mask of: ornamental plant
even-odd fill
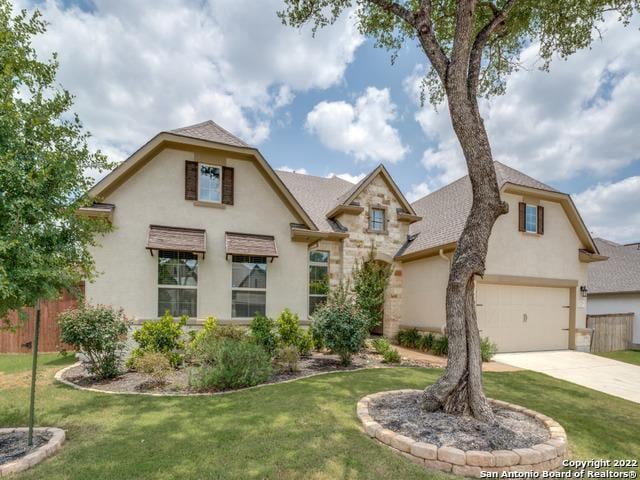
[[[274,320],[264,315],[257,314],[253,319],[249,329],[251,338],[267,352],[272,357],[276,355],[278,348],[278,337],[276,331],[276,326]]]
[[[105,305],[91,306],[86,304],[77,309],[62,313],[58,318],[61,342],[70,345],[85,357],[89,372],[100,379],[113,378],[119,374],[119,365],[130,321],[125,316],[122,309],[116,309]]]
[[[182,316],[177,322],[168,310],[159,320],[151,320],[144,322],[140,329],[134,332],[133,336],[134,340],[138,343],[138,347],[133,350],[130,358],[126,365],[130,368],[135,368],[135,360],[147,352],[157,352],[165,355],[173,367],[179,365],[183,360],[182,350],[186,347],[182,339],[183,333],[183,328],[188,318],[187,316]]]
[[[383,319],[385,296],[385,292],[388,285],[393,270],[392,265],[376,261],[376,250],[372,246],[366,259],[357,260],[352,273],[353,283],[353,288],[355,295],[356,302],[360,310],[368,317],[370,330],[380,325]]]

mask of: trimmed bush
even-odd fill
[[[416,328],[410,328],[412,329],[401,330],[398,332],[397,337],[398,344],[404,347],[413,348],[417,348],[421,339],[421,336],[419,332]]]
[[[298,342],[297,349],[301,357],[309,357],[314,347],[314,344],[312,334],[307,330],[301,330],[300,336]]]
[[[278,348],[278,338],[276,332],[276,326],[274,320],[263,315],[256,315],[253,319],[250,326],[250,337],[259,345],[272,357],[276,355]]]
[[[136,358],[133,363],[134,368],[137,372],[145,374],[151,377],[151,383],[155,385],[162,385],[166,383],[166,378],[172,373],[173,368],[166,355],[159,352],[153,352],[149,351]]]
[[[481,350],[481,357],[483,362],[487,362],[491,360],[498,350],[496,344],[490,341],[489,337],[481,338],[480,346]]]
[[[399,353],[396,349],[390,348],[384,352],[383,357],[383,362],[386,363],[399,363],[401,362],[401,358]]]
[[[127,364],[129,368],[133,368],[135,364],[136,358],[140,357],[147,352],[156,352],[164,354],[174,368],[183,361],[183,357],[180,352],[184,350],[185,345],[182,339],[183,333],[183,327],[186,323],[188,317],[183,316],[176,322],[168,310],[164,314],[159,320],[151,320],[144,322],[141,328],[134,332],[133,336],[134,340],[138,343],[138,347],[132,351],[131,356]]]
[[[246,338],[240,340],[228,337],[222,337],[207,342],[208,346],[206,358],[200,358],[202,365],[193,372],[190,379],[190,385],[199,390],[220,390],[242,388],[256,385],[265,382],[270,377],[272,372],[271,359],[264,349],[251,340]]]
[[[431,350],[432,349],[435,338],[433,334],[433,333],[428,332],[426,335],[422,335],[418,342],[417,346],[420,350],[427,351]]]
[[[122,309],[117,310],[107,306],[96,306],[84,305],[80,308],[62,313],[58,318],[61,342],[68,344],[87,358],[89,372],[100,379],[113,378],[119,374],[119,366],[128,328],[130,323],[125,316]]]
[[[378,354],[383,355],[391,348],[390,344],[388,340],[384,338],[376,338],[372,343],[374,349]]]
[[[285,308],[278,317],[276,321],[280,342],[282,346],[298,346],[301,334],[301,330],[298,315],[294,313],[289,309]]]
[[[447,335],[443,335],[436,337],[433,343],[432,350],[434,354],[441,356],[446,356],[448,353],[448,339]]]
[[[313,348],[317,351],[319,351],[325,348],[321,335],[319,334],[312,324],[308,328],[308,332],[312,339],[313,344]]]
[[[300,358],[299,352],[296,347],[290,346],[286,346],[281,349],[276,357],[275,362],[277,367],[280,372],[287,372],[291,373],[299,371],[299,367],[298,365]]]

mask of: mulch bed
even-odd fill
[[[149,376],[135,372],[127,372],[113,379],[105,380],[97,380],[88,373],[84,366],[80,365],[67,370],[63,375],[64,379],[80,386],[106,391],[121,392],[178,393],[198,393],[189,387],[189,367],[179,369],[171,374],[164,385],[155,385],[149,382]],[[278,372],[274,370],[274,375],[264,384],[272,384],[320,373],[353,370],[363,368],[373,368],[395,365],[383,363],[381,356],[370,350],[366,350],[353,357],[351,366],[341,366],[338,355],[314,352],[310,357],[301,359],[298,365],[299,369],[295,372]],[[401,366],[411,366],[432,367],[425,362],[403,360]]]
[[[8,463],[28,454],[48,442],[52,435],[51,433],[40,433],[34,432],[33,437],[33,444],[31,447],[27,445],[27,431],[21,432],[23,431],[4,434],[0,434],[0,464]]]
[[[372,402],[369,406],[369,412],[372,418],[386,428],[415,440],[436,445],[454,447],[463,450],[508,450],[518,448],[527,448],[546,441],[549,437],[548,431],[541,422],[520,412],[498,407],[493,408],[497,421],[492,424],[487,424],[466,416],[457,416],[439,412],[425,412],[420,405],[421,392],[406,393],[385,395]]]

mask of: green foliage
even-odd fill
[[[151,383],[157,385],[161,385],[165,384],[168,377],[173,371],[173,368],[167,356],[159,352],[148,351],[143,353],[141,356],[135,358],[133,365],[135,371],[148,375],[151,379]]]
[[[374,350],[379,354],[384,355],[391,347],[391,346],[388,340],[384,338],[377,338],[372,342]]]
[[[296,347],[292,346],[286,346],[280,349],[275,359],[275,363],[277,367],[280,372],[286,372],[291,373],[299,371],[299,365],[300,355]]]
[[[253,386],[264,382],[271,376],[272,370],[270,357],[263,348],[248,338],[241,339],[222,337],[208,343],[210,348],[205,363],[195,370],[190,379],[191,386],[199,390],[219,390],[232,389]]]
[[[120,356],[124,347],[124,342],[130,322],[126,318],[122,310],[116,310],[110,307],[100,305],[98,306],[83,305],[78,309],[62,313],[58,319],[60,330],[60,341],[70,345],[79,352],[85,355],[88,360],[88,370],[98,378],[111,378],[117,376],[119,372]]]
[[[428,351],[432,349],[435,338],[433,334],[434,333],[429,332],[428,334],[422,335],[418,342],[417,347],[419,349],[424,351]]]
[[[250,335],[257,344],[262,346],[265,351],[272,357],[277,353],[278,347],[278,337],[276,331],[276,326],[274,320],[263,315],[256,315],[253,319],[250,326]]]
[[[296,346],[298,345],[301,333],[301,329],[299,323],[299,316],[286,307],[278,317],[276,321],[280,342],[284,346]]]
[[[401,358],[399,353],[396,349],[392,348],[389,348],[388,350],[384,352],[383,357],[384,364],[385,363],[399,363],[401,362]]]
[[[309,357],[314,347],[314,343],[313,339],[312,334],[309,330],[301,330],[301,332],[298,341],[297,349],[301,357]]]
[[[308,332],[311,337],[313,344],[313,348],[318,351],[319,351],[326,347],[324,346],[322,337],[312,324],[308,328]]]
[[[348,287],[341,283],[330,295],[325,305],[321,306],[315,313],[313,326],[325,346],[340,356],[341,360],[344,365],[350,364],[352,355],[360,351],[368,334],[368,317],[361,312],[352,298],[348,294]]]
[[[353,283],[353,289],[355,294],[356,302],[360,310],[368,316],[370,329],[374,328],[381,324],[383,317],[385,291],[389,283],[389,280],[393,270],[390,264],[382,263],[375,260],[376,252],[373,247],[369,252],[368,257],[363,260],[357,260],[352,273]]]
[[[176,322],[168,310],[164,314],[159,320],[151,320],[144,322],[140,329],[134,332],[133,336],[134,340],[138,343],[138,347],[132,351],[128,364],[131,369],[135,364],[136,358],[140,357],[147,352],[157,352],[165,355],[173,367],[179,365],[184,359],[180,352],[186,348],[182,339],[183,333],[183,327],[188,319],[185,315]]]
[[[489,337],[482,337],[480,343],[481,357],[483,362],[487,362],[491,360],[498,350],[496,344],[490,341]]]
[[[240,341],[248,339],[247,334],[243,328],[231,325],[220,325],[215,321],[214,317],[209,317],[202,329],[197,333],[192,341],[187,348],[187,356],[190,362],[201,364],[211,363],[216,354],[217,342],[223,339],[228,339]]]
[[[74,97],[59,86],[56,76],[58,65],[55,54],[50,60],[40,61],[31,43],[33,38],[45,32],[46,26],[39,13],[13,12],[10,0],[0,0],[0,180],[0,321],[6,328],[20,325],[9,325],[7,312],[35,304],[38,299],[57,298],[63,289],[78,293],[78,286],[82,280],[95,278],[95,265],[88,248],[94,243],[95,234],[109,231],[111,227],[107,220],[77,216],[77,208],[93,203],[85,194],[93,183],[93,173],[112,167],[100,152],[93,152],[88,145],[89,134],[85,132],[79,118],[70,112]]]
[[[419,332],[416,328],[410,328],[412,329],[401,330],[398,332],[397,337],[398,345],[409,348],[418,348],[421,341],[421,336]]]
[[[435,355],[444,356],[448,354],[448,335],[441,335],[436,337],[433,343],[432,350]]]

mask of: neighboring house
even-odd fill
[[[596,237],[595,242],[600,252],[609,257],[608,261],[595,264],[589,269],[587,310],[588,314],[634,313],[633,343],[640,347],[640,243],[622,245]]]
[[[383,333],[392,338],[402,326],[440,331],[445,324],[445,295],[449,262],[471,205],[471,189],[467,176],[410,205],[385,168],[380,165],[356,185],[335,177],[328,178],[274,171],[259,152],[211,121],[158,134],[97,184],[90,192],[100,202],[82,210],[83,214],[110,218],[116,230],[100,238],[92,252],[101,276],[86,285],[86,296],[91,302],[122,306],[127,314],[139,321],[158,317],[167,309],[175,315],[187,314],[195,325],[211,314],[226,322],[246,324],[257,311],[274,317],[287,306],[307,321],[314,309],[325,300],[328,288],[349,277],[356,262],[375,247],[378,261],[393,264],[393,273],[386,293]],[[579,294],[587,279],[587,262],[602,260],[570,197],[496,161],[496,168],[503,198],[510,204],[510,212],[498,219],[490,240],[486,276],[478,281],[477,299],[479,323],[483,336],[491,337],[503,351],[574,348],[575,329],[585,325],[585,299]]]

